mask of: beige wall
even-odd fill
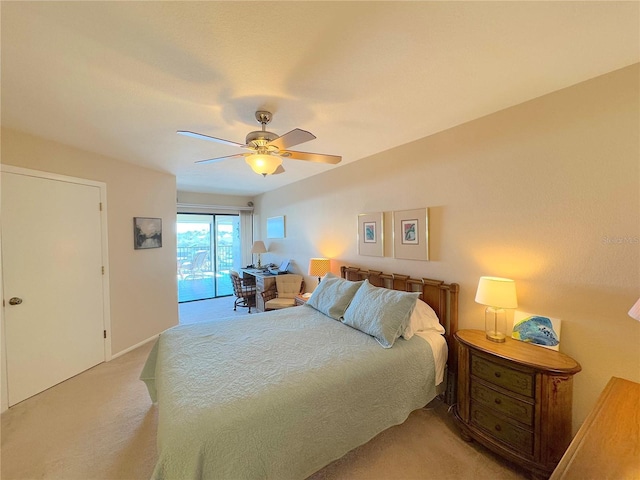
[[[473,302],[480,275],[496,275],[516,279],[520,310],[562,318],[561,350],[580,362],[584,370],[575,377],[574,400],[574,429],[578,428],[611,375],[640,381],[640,324],[626,315],[640,295],[640,229],[639,66],[635,65],[361,160],[256,198],[258,237],[265,232],[266,217],[286,215],[286,239],[266,241],[272,260],[290,256],[305,275],[309,257],[327,256],[333,259],[332,269],[337,273],[341,263],[460,283],[460,327],[483,329],[484,307]],[[386,234],[387,254],[385,258],[358,256],[356,241],[356,217],[359,213],[410,209],[428,206],[431,212],[431,262],[416,262],[392,259],[391,236]]]
[[[94,180],[106,183],[107,191],[111,330],[111,348],[114,355],[150,338],[178,322],[175,251],[176,247],[175,225],[176,203],[175,176],[139,167],[12,130],[3,129],[1,151],[3,164]],[[144,250],[133,250],[133,220],[135,216],[158,217],[163,219],[163,248]]]

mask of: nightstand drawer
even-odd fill
[[[488,382],[514,392],[530,397],[534,397],[534,388],[535,378],[533,373],[528,373],[516,370],[490,361],[477,355],[471,354],[471,374]]]
[[[470,395],[472,400],[483,404],[489,408],[506,415],[526,425],[532,426],[534,421],[534,405],[498,392],[476,381],[472,381]]]
[[[499,417],[483,407],[471,401],[471,422],[492,436],[519,452],[528,455],[533,455],[533,431],[527,430]]]

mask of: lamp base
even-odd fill
[[[492,342],[501,343],[505,342],[506,334],[505,336],[506,328],[506,313],[504,309],[492,307],[488,307],[485,311],[485,330],[486,338]]]
[[[506,335],[500,332],[488,331],[486,331],[486,338],[491,341],[493,342],[500,343],[504,343],[506,338]]]

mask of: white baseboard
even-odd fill
[[[111,360],[115,359],[148,343],[155,340],[159,337],[159,334],[157,334],[153,336],[128,348],[117,353],[112,355]]]

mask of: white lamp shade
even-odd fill
[[[259,254],[268,252],[263,241],[255,241],[252,246],[251,253],[255,253]]]
[[[268,175],[273,174],[282,163],[281,158],[274,155],[254,154],[246,157],[245,162],[249,164],[255,173],[265,176]]]
[[[477,303],[496,308],[517,308],[517,299],[515,283],[513,280],[504,278],[484,276],[480,278],[475,299]]]
[[[309,267],[308,274],[314,276],[318,277],[322,277],[330,271],[330,260],[326,258],[311,258],[309,263]]]
[[[638,321],[640,321],[640,299],[638,299],[638,300],[631,308],[628,313],[630,317]]]

